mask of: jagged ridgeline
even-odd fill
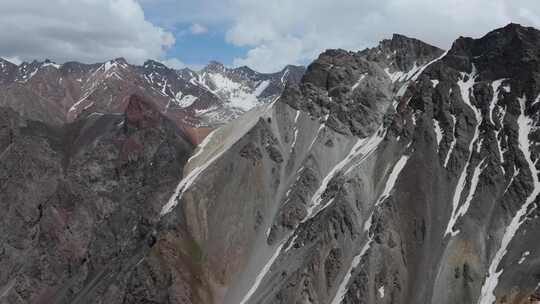
[[[478,39],[458,38],[448,52],[399,34],[365,51],[328,50],[310,64],[300,82],[291,82],[280,95],[211,132],[197,147],[154,103],[138,96],[129,97],[124,114],[91,114],[61,127],[48,127],[6,108],[0,118],[0,204],[6,215],[0,218],[0,303],[315,303],[326,304],[349,303],[535,303],[540,297],[540,231],[537,112],[540,105],[540,31],[511,23]]]
[[[210,130],[235,118],[256,106],[267,103],[279,96],[287,83],[298,83],[304,71],[304,67],[288,66],[281,71],[269,74],[259,73],[247,67],[228,68],[217,62],[212,62],[198,72],[187,68],[176,70],[150,59],[141,66],[132,65],[120,58],[97,64],[85,64],[77,62],[68,62],[61,65],[47,60],[43,62],[24,62],[18,66],[0,58],[0,106],[12,107],[25,118],[53,124],[62,124],[93,113],[123,113],[132,94],[143,96],[161,112],[168,117],[184,132],[190,136],[193,143],[198,144]]]

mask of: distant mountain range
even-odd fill
[[[192,135],[194,142],[198,142],[208,130],[231,120],[258,105],[264,104],[277,97],[289,82],[298,83],[304,71],[302,66],[287,66],[282,71],[271,74],[258,73],[247,67],[228,68],[217,62],[212,62],[198,72],[187,68],[179,70],[172,69],[157,61],[147,60],[142,67],[129,64],[123,59],[119,58],[104,63],[88,64],[69,62],[60,65],[48,60],[41,62],[24,62],[18,66],[0,58],[0,106],[9,106],[27,118],[49,123],[60,124],[73,121],[77,118],[92,113],[122,113],[126,107],[129,96],[136,94],[143,96],[154,104],[160,112],[170,118],[183,130]]]

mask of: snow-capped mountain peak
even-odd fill
[[[72,62],[58,64],[49,60],[26,62],[16,66],[6,61],[0,61],[0,84],[7,84],[10,89],[24,90],[23,96],[36,100],[35,95],[40,96],[40,104],[51,104],[50,113],[41,118],[39,112],[31,111],[32,119],[45,120],[54,115],[56,123],[63,121],[71,121],[86,113],[97,112],[105,113],[122,111],[126,104],[126,98],[131,94],[136,93],[146,96],[156,104],[157,108],[170,117],[180,126],[195,128],[204,126],[215,127],[237,117],[254,107],[265,103],[281,93],[286,84],[278,80],[274,74],[263,74],[244,67],[236,69],[229,68],[218,62],[212,62],[199,72],[187,68],[179,70],[170,68],[158,61],[148,60],[141,66],[131,65],[121,57],[101,63],[87,64]],[[11,98],[4,103],[9,104],[17,102]],[[304,73],[300,67],[297,74]]]

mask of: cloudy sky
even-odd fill
[[[148,58],[157,59],[177,68],[184,66],[199,67],[211,60],[217,60],[231,66],[244,65],[266,72],[280,70],[285,64],[306,64],[326,48],[341,48],[356,50],[376,45],[378,41],[397,33],[415,37],[443,48],[448,48],[458,35],[478,37],[495,28],[514,22],[540,28],[540,0],[269,0],[0,0],[0,56],[15,61],[49,58],[60,63],[66,61],[98,62],[122,56],[132,63],[139,64]]]

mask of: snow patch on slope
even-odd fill
[[[183,108],[186,108],[190,106],[196,101],[198,100],[198,97],[196,97],[192,95],[186,95],[178,99],[176,99],[179,106]]]
[[[228,100],[231,107],[238,108],[244,111],[248,111],[254,107],[258,104],[258,100],[256,92],[250,92],[250,89],[245,86],[226,77],[218,73],[209,73],[208,76],[210,80],[215,88],[212,92],[219,96],[223,97],[226,100]],[[264,84],[260,84],[259,87],[260,93],[265,89]]]
[[[378,293],[380,298],[384,298],[385,294],[385,288],[386,287],[382,286],[378,289]]]
[[[518,260],[518,264],[522,264],[530,254],[530,252],[529,251],[525,251],[522,255],[519,261]]]

